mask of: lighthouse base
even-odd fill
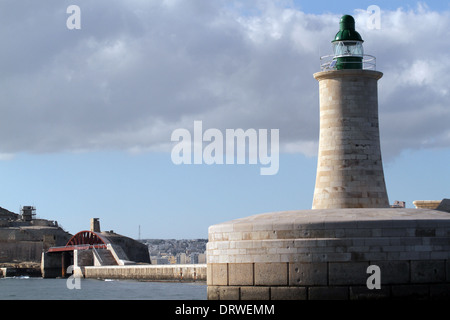
[[[401,208],[367,209],[332,209],[291,211],[260,214],[215,225],[209,228],[209,241],[207,245],[207,271],[208,299],[215,300],[295,299],[300,300],[339,299],[409,299],[414,298],[429,299],[450,298],[450,213],[431,209],[407,209]]]

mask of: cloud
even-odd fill
[[[192,128],[194,120],[202,120],[204,128],[255,128],[280,129],[281,151],[313,155],[317,145],[319,124],[318,85],[312,74],[319,71],[319,56],[331,53],[331,41],[338,29],[339,15],[330,14],[314,15],[271,1],[258,2],[258,7],[239,1],[196,1],[160,0],[148,1],[132,0],[126,1],[75,1],[81,9],[82,30],[66,29],[67,5],[58,1],[32,2],[3,1],[0,5],[2,28],[0,32],[4,48],[0,54],[0,153],[9,155],[20,152],[50,152],[119,149],[135,152],[169,150],[171,132],[178,128]],[[365,24],[368,12],[355,10],[357,26],[365,41],[365,52],[377,56],[377,68],[385,73],[379,84],[379,97],[382,144],[385,157],[391,157],[408,148],[448,147],[450,143],[450,114],[448,110],[450,66],[448,37],[450,28],[449,12],[433,12],[421,6],[414,10],[381,11],[381,30],[369,30]]]
[[[450,95],[448,84],[450,80],[450,64],[449,43],[442,40],[448,37],[448,29],[450,25],[450,12],[437,12],[428,10],[426,6],[419,4],[416,10],[400,10],[381,12],[382,22],[381,30],[377,32],[367,32],[366,42],[377,57],[377,68],[385,74],[379,82],[380,127],[384,154],[390,159],[406,149],[437,148],[450,148],[450,129],[446,124],[450,119],[449,101]]]

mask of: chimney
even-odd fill
[[[90,227],[90,231],[93,232],[99,233],[101,232],[100,229],[100,225],[99,218],[91,218]]]

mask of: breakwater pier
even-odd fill
[[[147,246],[135,240],[115,233],[111,231],[101,232],[98,218],[92,218],[91,223],[91,229],[87,231],[82,231],[74,235],[65,246],[53,247],[42,253],[41,270],[43,278],[55,278],[71,276],[90,279],[127,279],[157,281],[206,281],[207,264],[184,264],[156,265],[151,263]]]
[[[137,280],[160,281],[206,281],[207,269],[207,264],[185,264],[183,265],[127,265],[121,266],[117,265],[113,266],[88,266],[79,268],[74,270],[74,274],[84,278],[97,279],[130,279]]]
[[[112,279],[154,281],[206,281],[207,271],[207,264],[183,264],[161,265],[155,265],[143,264],[141,265],[122,265],[100,266],[82,266],[84,267],[74,266],[72,269],[76,277],[80,277],[88,279]],[[0,277],[13,277],[22,276],[41,277],[41,272],[34,268],[0,268]]]

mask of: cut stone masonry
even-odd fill
[[[248,299],[252,298],[269,299],[324,299],[333,298],[344,299],[416,297],[418,284],[421,298],[447,297],[450,293],[450,214],[442,211],[422,209],[371,209],[306,210],[261,214],[213,226],[209,230],[207,283],[209,299]],[[382,290],[369,290],[366,285],[368,276],[367,269],[368,265],[378,265],[382,271],[381,276]]]

